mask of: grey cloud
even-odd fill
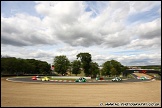
[[[84,47],[89,47],[89,46],[98,45],[100,44],[100,42],[98,38],[89,37],[88,35],[87,37],[84,38],[81,37],[73,41],[71,44],[72,46],[84,46]],[[70,44],[70,43],[69,44]]]
[[[142,59],[141,57],[141,59],[129,61],[129,65],[135,65],[139,66],[137,65],[141,66],[144,65],[142,66],[149,65],[157,65],[159,64],[155,64],[158,62],[154,63],[152,63],[150,62],[155,60],[151,59]]]
[[[37,52],[37,54],[33,57],[36,58],[44,58],[49,57],[47,58],[51,58],[53,57],[49,54],[44,52]]]
[[[116,34],[113,34],[105,36],[105,39],[103,45],[106,45],[106,47],[112,47],[113,48],[122,46],[130,44],[131,38],[130,39],[131,35],[130,37],[131,33],[128,31],[130,30],[123,30],[123,31],[115,33]]]
[[[42,44],[56,44],[56,41],[52,38],[49,36],[52,35],[48,33],[48,29],[36,29],[42,27],[38,26],[39,19],[34,17],[27,16],[26,17],[26,19],[22,19],[17,16],[16,15],[13,19],[11,18],[1,18],[4,20],[1,20],[2,24],[1,31],[1,43],[7,45],[7,44],[15,46],[28,46]],[[21,23],[17,23],[19,22],[16,20],[21,20]],[[32,22],[31,24],[32,19],[36,21],[34,22]],[[24,15],[22,15],[24,17],[26,16]],[[34,25],[36,24],[37,26]],[[27,18],[29,17],[29,19]],[[19,15],[21,16],[20,14]],[[9,22],[11,23],[8,23]]]
[[[158,37],[159,39],[161,36],[161,28],[159,28],[153,31],[149,31],[145,34],[143,34],[142,33],[141,38],[145,38],[150,39]]]
[[[55,42],[54,41],[47,39],[46,40],[46,36],[45,34],[43,35],[38,33],[34,34],[29,34],[26,32],[27,33],[23,33],[17,34],[19,33],[13,33],[9,34],[11,33],[7,33],[3,31],[2,30],[1,37],[1,43],[4,44],[9,44],[15,46],[21,46],[19,47],[24,46],[28,46],[42,44],[55,44],[51,42]]]
[[[86,11],[84,11],[86,6],[80,2],[64,2],[60,2],[49,8],[45,8],[49,3],[44,2],[40,2],[36,6],[37,12],[39,9],[39,13],[43,13],[47,11],[49,12],[45,14],[45,17],[41,20],[38,18],[26,15],[15,16],[15,18],[9,18],[13,20],[13,21],[9,23],[6,22],[10,19],[1,20],[2,24],[2,44],[8,44],[7,42],[11,42],[10,44],[22,46],[30,45],[47,44],[56,44],[58,41],[64,43],[68,44],[72,46],[80,46],[89,47],[95,45],[102,45],[108,47],[118,47],[127,45],[131,44],[131,37],[135,37],[133,36],[138,34],[141,39],[149,38],[150,39],[161,36],[161,32],[159,26],[158,27],[153,30],[150,30],[151,26],[150,24],[144,25],[144,29],[135,33],[135,34],[131,33],[131,30],[139,30],[137,29],[128,29],[129,25],[124,25],[124,19],[129,13],[129,2],[124,2],[121,7],[121,2],[111,2],[108,8],[106,7],[101,9],[99,16],[94,18],[89,15]],[[35,30],[31,29],[34,27],[39,28],[39,26],[49,28],[44,30],[39,29]],[[60,10],[63,5],[66,10]],[[21,24],[16,22],[21,18]],[[9,37],[14,34],[14,38],[9,38]],[[117,18],[119,13],[121,18]],[[156,27],[157,23],[158,22],[153,23]],[[144,30],[148,26],[148,31]],[[22,26],[19,28],[20,24]],[[135,47],[132,44],[131,46]],[[65,4],[69,3],[69,5]],[[10,39],[12,39],[13,43]],[[138,42],[135,43],[138,44]]]
[[[57,37],[57,38],[70,45],[75,46],[82,46],[87,47],[89,46],[102,44],[103,38],[99,35],[97,35],[96,31],[91,31],[86,29],[86,27],[84,27],[73,25],[75,26],[70,27],[72,28],[67,28],[65,31],[63,28],[59,28],[59,30],[55,33]]]
[[[6,22],[1,21],[1,27],[2,25],[1,30],[2,31],[10,34],[13,33],[21,33],[20,29],[18,28],[20,27],[16,27],[10,24],[4,23]]]
[[[130,37],[132,37],[138,34],[128,33],[132,31],[129,28],[128,30],[129,26],[124,25],[124,19],[128,16],[130,9],[131,2],[110,2],[110,3],[109,7],[105,7],[105,10],[101,8],[99,16],[93,18],[88,15],[87,12],[82,12],[84,11],[86,6],[81,5],[77,4],[80,2],[71,3],[73,2],[66,2],[71,4],[69,5],[71,6],[66,6],[64,2],[61,2],[54,6],[55,8],[50,8],[53,9],[49,11],[50,13],[45,17],[44,22],[48,22],[47,26],[49,26],[54,29],[52,30],[54,31],[52,35],[55,35],[57,39],[72,46],[82,46],[87,47],[95,45],[106,45],[106,47],[118,47],[127,45],[131,43]],[[142,31],[142,33],[141,34],[140,32],[141,38],[145,38],[147,34],[147,39],[148,38],[151,37],[153,39],[154,35],[158,35],[160,33],[155,31],[149,32]],[[65,10],[58,11],[59,8],[60,10],[60,7],[56,8],[57,6],[65,6]],[[47,9],[42,8],[42,12]],[[77,9],[78,10],[74,10],[76,7]],[[119,36],[114,36],[117,34]],[[138,4],[134,4],[134,6],[136,5]],[[78,9],[79,6],[80,9]],[[73,5],[76,4],[78,5]],[[123,4],[122,6],[120,5]],[[110,14],[111,16],[108,15]],[[148,26],[147,24],[146,27]],[[147,33],[149,34],[148,36]],[[113,36],[108,36],[111,35]]]
[[[3,35],[1,35],[1,44],[11,45],[15,46],[19,46],[19,47],[23,46],[27,46],[28,44],[23,41],[19,40],[20,39],[15,39],[8,37],[7,37]]]
[[[30,43],[34,45],[41,44],[50,44],[46,38],[46,37],[45,33],[44,35],[42,34],[36,33],[32,33],[28,36],[27,36],[25,40],[29,41]]]
[[[161,37],[161,20],[162,19],[158,18],[154,20],[153,21],[137,25],[134,30],[137,31],[135,32],[137,36],[138,34],[139,36],[139,38],[144,39],[150,39],[157,38]]]

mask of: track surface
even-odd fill
[[[99,80],[101,81],[92,80],[85,82],[73,82],[75,81],[68,82],[68,80],[62,80],[58,81],[60,80],[56,81],[45,81],[37,80],[33,80],[30,78],[29,77],[27,78],[23,77],[25,78],[9,78],[6,80],[14,82],[19,82],[34,83],[43,83],[58,84],[102,84],[115,83],[119,83],[134,82],[139,82],[148,81],[152,81],[149,79],[144,80],[136,79],[129,79],[123,80],[119,82],[113,82],[110,80]]]
[[[6,80],[7,77],[3,77],[5,78],[1,78],[1,106],[4,107],[101,107],[100,105],[101,101],[104,104],[112,102],[117,103],[137,102],[138,103],[159,103],[158,107],[161,106],[161,81],[157,80],[152,81],[130,82],[127,83],[124,79],[123,83],[121,82],[117,83],[113,83],[110,81],[106,81],[109,83],[104,83],[100,81],[102,83],[63,83],[59,83],[52,81],[50,82],[46,82],[32,81],[29,76],[28,79],[29,80],[33,82],[29,82],[21,83],[20,81],[21,77],[13,80],[18,81],[18,83],[11,82]],[[116,106],[105,106],[108,107],[118,107]],[[9,77],[7,78],[11,78],[13,77]],[[124,107],[128,107],[130,106],[126,106]],[[144,106],[140,106],[138,107],[142,107]],[[155,106],[151,106],[149,107],[153,107]]]

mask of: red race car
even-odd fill
[[[38,77],[34,76],[33,75],[32,80],[37,80],[37,78]]]
[[[34,76],[33,75],[32,80],[41,80],[41,77],[39,76]]]

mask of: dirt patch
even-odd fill
[[[142,82],[130,83],[114,83],[101,85],[87,84],[72,85],[70,84],[60,84],[62,85],[56,84],[32,84],[28,83],[12,82],[6,81],[5,78],[1,78],[1,105],[2,107],[9,106],[20,107],[18,106],[32,107],[30,106],[40,107],[47,106],[45,107],[70,106],[74,107],[83,106],[98,106],[101,102],[105,103],[110,102],[149,102],[160,103],[160,107],[161,105],[161,81]]]

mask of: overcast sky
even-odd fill
[[[9,56],[18,58],[29,59],[34,59],[48,62],[49,64],[53,63],[54,57],[61,55],[66,55],[69,60],[72,61],[76,59],[76,55],[82,52],[87,52],[91,54],[93,62],[96,62],[100,65],[109,60],[115,60],[119,61],[123,65],[127,66],[156,65],[161,65],[161,1],[64,1],[35,1],[1,1],[1,56]]]

